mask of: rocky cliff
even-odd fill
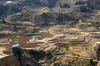
[[[14,55],[18,58],[20,63],[21,63],[21,66],[38,66],[47,65],[45,66],[49,65],[48,62],[53,59],[55,50],[57,53],[57,49],[58,50],[56,46],[52,45],[53,46],[49,45],[45,46],[47,45],[45,45],[41,47],[37,47],[26,49],[16,48],[12,48]]]
[[[11,56],[13,55],[5,57],[1,59],[0,60],[0,66],[20,66],[20,63],[16,56]]]
[[[1,2],[0,10],[1,10],[0,12],[1,18],[5,17],[9,19],[13,19],[11,18],[9,18],[12,14],[14,18],[15,17],[17,16],[14,14],[18,13],[22,13],[24,14],[23,16],[19,16],[17,17],[24,18],[24,22],[25,20],[29,20],[30,22],[30,20],[34,22],[34,21],[36,21],[31,19],[33,18],[34,18],[35,14],[37,13],[41,13],[46,12],[41,10],[46,7],[49,9],[51,9],[51,15],[54,13],[52,12],[57,13],[59,11],[61,14],[63,11],[65,7],[65,11],[64,12],[68,11],[68,9],[72,10],[68,12],[74,12],[72,11],[76,12],[74,11],[78,12],[82,13],[81,12],[85,13],[88,12],[92,12],[96,10],[99,10],[99,2],[98,0],[94,0],[91,4],[91,0],[84,0],[86,1],[82,0],[83,1],[77,0],[62,0],[64,1],[60,0],[52,0],[54,1],[50,0],[21,0],[19,1],[15,0],[11,2],[10,3],[5,1],[4,0],[2,4]],[[30,16],[33,17],[31,18],[30,19],[26,19],[25,13],[27,13],[27,15],[32,15]],[[52,22],[57,19],[54,17],[52,21],[51,19]],[[60,22],[59,20],[56,22]],[[20,22],[20,19],[16,19],[19,20]],[[49,18],[50,20],[51,18],[51,17]],[[47,21],[45,20],[44,20],[45,22]],[[54,15],[56,16],[55,13]],[[43,16],[42,18],[44,18]],[[29,14],[30,13],[32,14]]]

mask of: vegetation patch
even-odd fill
[[[0,24],[0,27],[10,26],[11,25],[4,24]]]
[[[62,51],[65,51],[65,48],[64,47],[60,47],[61,52]]]
[[[86,42],[77,40],[70,40],[70,43],[74,45],[81,44],[88,44]]]

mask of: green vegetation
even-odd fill
[[[100,23],[94,23],[91,25],[89,26],[93,26],[96,27],[97,30],[100,30]]]
[[[27,28],[22,31],[25,33],[31,33],[33,29],[31,28]]]
[[[97,28],[97,30],[100,30],[100,28]]]
[[[15,35],[13,36],[22,35],[22,33],[17,33],[19,32],[13,34]]]
[[[74,45],[79,44],[86,44],[86,42],[77,40],[70,40],[70,43]]]
[[[0,27],[10,26],[11,25],[4,24],[0,24]]]
[[[91,25],[94,26],[96,26],[94,27],[100,26],[100,24],[95,24],[97,23]]]
[[[32,24],[28,24],[24,23],[20,25],[24,26],[28,26]]]
[[[65,48],[64,47],[60,47],[61,52],[62,51],[65,51]]]

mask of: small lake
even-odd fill
[[[33,35],[30,37],[42,37],[42,35]]]
[[[21,45],[19,44],[13,44],[12,47],[19,47]]]
[[[27,35],[25,36],[32,37],[42,37],[42,35],[36,34],[32,35],[34,34],[29,34],[31,35]]]

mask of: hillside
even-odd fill
[[[0,0],[0,66],[99,66],[100,64],[100,17],[100,1],[98,0],[9,0],[11,1],[5,0]]]

